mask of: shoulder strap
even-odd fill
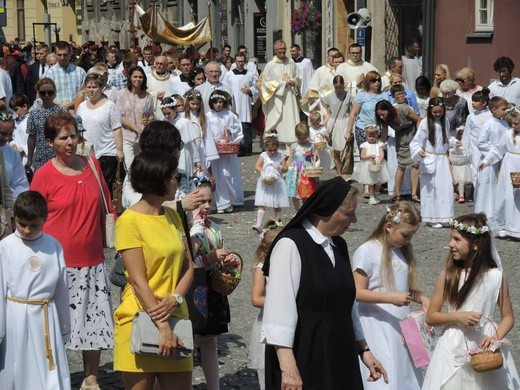
[[[108,213],[109,211],[108,203],[104,193],[100,178],[96,168],[90,156],[90,154],[87,158],[88,163],[90,166],[95,176],[99,186],[100,191],[102,196],[104,208],[105,208],[105,212]]]

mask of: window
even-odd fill
[[[493,31],[493,20],[494,0],[475,0],[475,31],[480,32],[489,31]]]

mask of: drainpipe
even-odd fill
[[[433,75],[434,63],[434,44],[435,22],[435,0],[423,0],[423,47],[423,75],[431,79]]]

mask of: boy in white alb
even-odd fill
[[[69,293],[67,275],[62,246],[52,236],[42,233],[42,228],[47,216],[47,204],[42,195],[35,191],[28,191],[19,195],[14,206],[16,232],[0,241],[0,329],[3,340],[0,346],[0,389],[71,389],[70,378],[65,347],[70,331]]]

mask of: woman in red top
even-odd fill
[[[71,322],[71,337],[66,348],[83,351],[85,378],[81,389],[99,389],[97,379],[101,350],[113,347],[113,324],[103,249],[101,223],[101,211],[104,206],[99,183],[91,167],[94,166],[101,181],[104,194],[113,213],[108,189],[106,185],[97,160],[76,155],[78,136],[77,123],[71,115],[65,112],[60,112],[48,117],[45,122],[45,137],[55,152],[55,157],[50,160],[36,172],[30,188],[40,192],[47,200],[49,213],[43,231],[58,239],[63,247],[68,274]]]

